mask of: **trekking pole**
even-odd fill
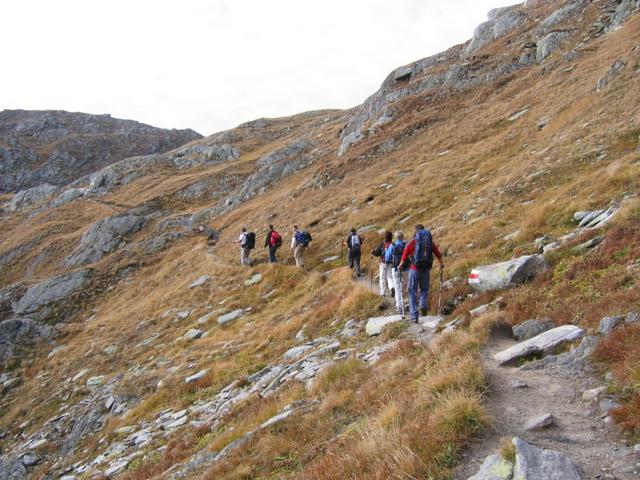
[[[441,309],[442,291],[443,287],[444,269],[443,267],[440,267],[439,274],[440,278],[440,282],[438,294],[437,313],[438,316],[442,315],[441,314]]]
[[[370,280],[370,290],[372,294],[373,292],[373,264],[372,266],[373,260],[373,255],[370,255],[370,263],[369,267],[370,273],[369,272]]]

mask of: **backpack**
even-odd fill
[[[360,236],[356,234],[352,234],[349,238],[347,243],[350,250],[355,251],[357,251],[356,252],[361,250],[361,240]]]
[[[403,253],[406,246],[406,242],[404,241],[398,241],[394,244],[394,248],[393,263],[394,268],[399,268],[401,263]]]
[[[384,252],[384,262],[385,264],[390,265],[394,263],[394,251],[395,251],[393,243],[390,243],[385,247]]]
[[[419,270],[431,269],[433,264],[433,241],[431,233],[426,229],[418,232],[415,238],[416,245],[412,262]]]
[[[244,247],[250,250],[255,248],[255,234],[254,232],[250,232],[246,234],[246,238],[245,242]]]
[[[383,255],[384,249],[384,242],[381,242],[376,248],[371,251],[372,255],[376,257],[380,257]]]
[[[298,231],[295,235],[295,239],[296,243],[298,246],[307,247],[312,240],[312,238],[310,234],[306,231]]]
[[[280,248],[281,247],[283,242],[281,236],[278,232],[274,231],[271,234],[271,239],[273,243],[272,243],[276,248]]]

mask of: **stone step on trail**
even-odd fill
[[[405,321],[409,322],[409,320],[399,315],[393,315],[389,316],[373,317],[368,319],[366,326],[366,331],[367,335],[372,336],[379,335],[385,326],[401,321]],[[427,329],[435,330],[442,322],[444,318],[437,316],[423,316],[418,319],[418,324]]]
[[[494,355],[494,359],[502,366],[511,365],[522,359],[536,355],[544,355],[553,353],[556,348],[565,343],[577,340],[584,336],[584,330],[574,325],[564,325],[544,332],[528,340],[519,343]]]

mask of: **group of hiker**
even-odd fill
[[[292,251],[296,266],[302,268],[304,267],[304,254],[312,239],[311,235],[307,232],[302,230],[296,225],[294,225],[290,247]],[[233,242],[240,245],[240,260],[242,265],[247,266],[253,265],[253,260],[250,255],[256,244],[256,237],[254,232],[248,232],[246,227],[242,227],[240,236]],[[270,263],[278,263],[277,253],[283,244],[283,238],[281,234],[275,230],[274,225],[269,225],[263,247],[268,249]]]
[[[435,256],[439,262],[441,271],[445,268],[442,253],[433,240],[431,232],[419,223],[412,239],[407,241],[402,231],[395,232],[385,231],[384,240],[371,251],[372,257],[379,257],[379,279],[380,295],[384,298],[389,294],[395,301],[397,313],[404,317],[406,313],[404,292],[408,292],[409,316],[412,321],[417,322],[420,315],[426,315],[428,311],[430,280],[430,274]],[[349,267],[354,271],[357,277],[362,276],[361,259],[364,239],[353,227],[343,245],[347,247]],[[304,268],[304,255],[313,237],[294,224],[290,246],[297,267]],[[256,245],[256,235],[243,227],[239,236],[234,242],[240,246],[240,260],[242,265],[249,266],[253,265],[251,254]],[[283,244],[283,236],[274,229],[274,225],[269,225],[263,247],[268,249],[270,263],[278,263],[277,253]]]
[[[409,300],[409,314],[412,321],[417,322],[420,315],[426,315],[428,311],[428,297],[430,285],[430,274],[433,263],[434,256],[439,260],[441,272],[444,268],[444,262],[442,254],[438,247],[434,242],[431,232],[419,223],[415,228],[415,236],[407,243],[403,231],[397,231],[394,236],[391,231],[386,231],[382,242],[372,250],[371,255],[379,258],[379,285],[381,297],[385,298],[388,292],[394,299],[397,313],[405,317],[404,289],[407,289]],[[355,271],[356,276],[362,276],[360,264],[362,248],[365,239],[352,228],[350,233],[345,243],[348,249],[349,266]]]

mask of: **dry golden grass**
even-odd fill
[[[246,125],[237,130],[242,157],[236,162],[183,171],[163,167],[102,198],[110,204],[80,201],[33,216],[3,214],[0,232],[0,255],[37,237],[37,245],[0,271],[0,289],[26,277],[30,283],[58,272],[60,261],[74,249],[83,231],[94,221],[144,203],[156,205],[178,217],[212,206],[209,198],[186,202],[177,193],[201,178],[214,177],[235,186],[254,170],[258,158],[312,131],[321,155],[316,163],[269,187],[265,193],[210,222],[221,234],[219,244],[209,252],[198,237],[187,236],[153,257],[121,250],[97,263],[102,286],[113,282],[113,274],[131,263],[140,263],[134,272],[107,291],[94,292],[87,307],[96,310],[94,320],[78,323],[58,340],[70,348],[47,361],[45,347],[35,353],[25,379],[0,416],[0,427],[13,432],[29,415],[32,432],[54,414],[62,389],[41,387],[37,374],[49,376],[49,386],[59,385],[90,362],[91,374],[112,376],[140,365],[145,371],[136,376],[127,371],[119,389],[140,399],[127,419],[109,424],[111,431],[127,422],[150,418],[163,408],[181,408],[276,360],[293,344],[295,333],[304,327],[307,336],[333,335],[349,318],[364,319],[376,313],[378,299],[352,282],[349,270],[339,268],[326,277],[318,273],[338,266],[323,263],[323,258],[340,254],[340,242],[352,226],[376,225],[379,229],[403,229],[408,236],[418,221],[433,226],[436,242],[447,251],[447,276],[465,276],[471,266],[534,251],[531,241],[541,234],[562,235],[574,229],[571,217],[575,210],[600,208],[639,190],[640,162],[636,105],[640,77],[629,67],[601,94],[592,88],[617,57],[633,58],[633,49],[640,41],[640,18],[633,18],[623,29],[593,40],[568,72],[558,55],[498,83],[451,95],[409,97],[398,102],[394,120],[337,159],[338,133],[347,119],[345,112],[327,112],[270,121],[263,130]],[[248,402],[229,416],[233,431],[176,441],[164,457],[132,471],[130,479],[152,478],[201,447],[217,450],[294,398],[319,398],[321,404],[260,435],[209,472],[209,478],[390,478],[403,475],[419,478],[447,478],[460,447],[486,420],[479,401],[484,382],[477,356],[489,328],[504,319],[496,314],[472,321],[468,329],[441,338],[427,351],[402,339],[374,368],[365,368],[356,360],[348,360],[325,372],[311,393],[295,389],[264,404]],[[551,271],[525,287],[505,292],[506,320],[513,324],[547,314],[558,322],[594,327],[602,316],[639,308],[640,296],[633,264],[640,256],[640,216],[637,201],[630,201],[606,234],[604,243],[594,253],[578,254],[567,248],[549,255]],[[603,345],[603,358],[628,396],[618,418],[632,431],[639,423],[635,384],[638,361],[620,334]],[[234,241],[242,224],[258,232],[258,248],[269,222],[285,235],[280,265],[240,269]],[[202,314],[251,307],[252,313],[223,329],[213,320],[204,327],[210,335],[193,343],[180,339]],[[292,267],[288,243],[293,223],[308,227],[315,237],[307,254],[308,274]],[[188,363],[211,370],[206,379],[192,386],[184,386]],[[365,233],[364,266],[376,266],[367,253],[379,239],[376,232]],[[516,56],[516,44],[507,37],[481,54],[503,49]],[[488,293],[462,303],[456,314],[495,298]],[[213,277],[203,288],[190,290],[187,285],[204,273]],[[262,283],[246,289],[241,283],[256,271],[264,275]],[[312,176],[330,179],[329,185],[316,189],[304,187]],[[505,119],[528,104],[530,111],[515,123]],[[393,137],[397,148],[382,155],[378,146]],[[463,284],[445,293],[445,299],[469,293]],[[172,308],[193,311],[187,320],[176,321]],[[153,221],[134,238],[143,239],[155,235]],[[598,5],[588,6],[584,22],[593,22]],[[537,119],[549,115],[552,120],[542,131],[536,128]],[[102,353],[109,344],[120,347],[114,358]],[[159,359],[181,369],[171,376]],[[253,255],[262,263],[267,254],[259,247]],[[72,319],[80,322],[93,314],[87,310]],[[138,345],[156,333],[160,335],[147,346]],[[50,252],[43,263],[34,262],[43,251]],[[510,242],[503,238],[518,229],[520,233]],[[364,348],[377,341],[358,338]],[[274,289],[278,292],[266,301],[263,296]],[[88,393],[80,387],[74,401]],[[541,17],[554,7],[542,6]]]

